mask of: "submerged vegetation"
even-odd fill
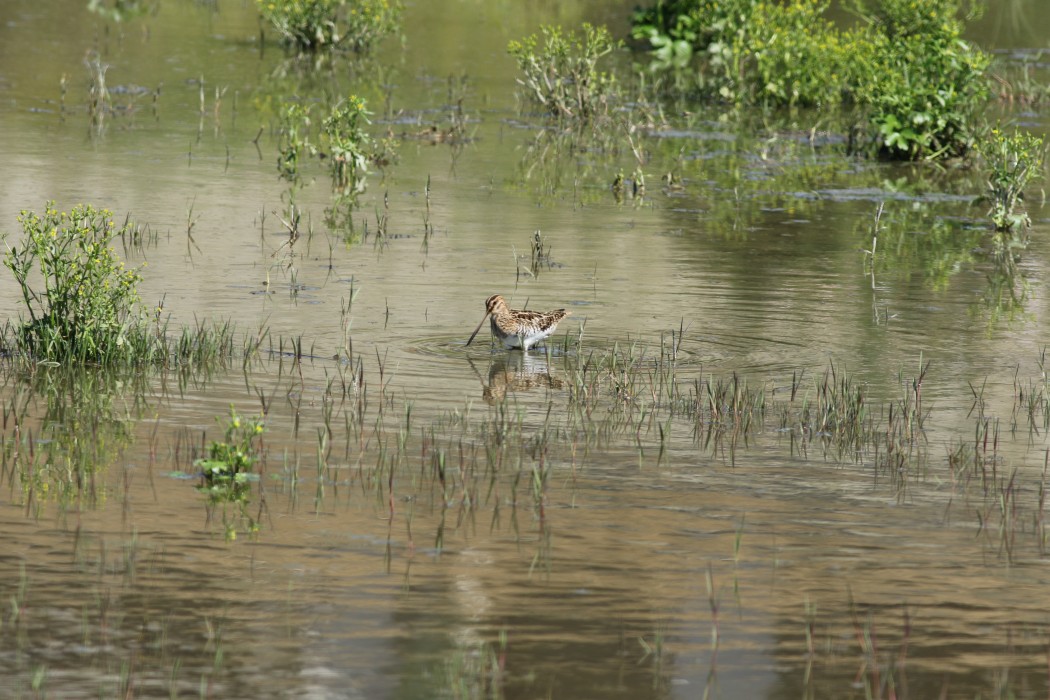
[[[869,483],[864,502],[887,501],[912,508],[922,497],[950,494],[944,517],[956,528],[968,529],[990,558],[1010,563],[1045,555],[1048,539],[1042,512],[1043,481],[1004,468],[999,435],[1014,432],[1037,436],[1050,419],[1046,376],[1016,380],[1013,411],[997,418],[979,387],[957,386],[974,404],[967,421],[974,431],[940,455],[928,436],[930,417],[938,411],[923,399],[932,383],[946,383],[938,367],[922,360],[890,382],[899,394],[879,399],[859,377],[834,364],[810,377],[806,368],[772,377],[708,373],[688,356],[691,334],[679,327],[653,344],[595,345],[568,334],[529,373],[547,378],[528,387],[518,371],[519,391],[489,392],[491,407],[477,411],[468,402],[422,418],[377,356],[377,363],[324,363],[330,381],[302,397],[302,359],[293,360],[293,372],[267,367],[264,377],[246,371],[245,380],[255,391],[277,374],[272,392],[287,397],[289,419],[280,425],[285,451],[263,480],[254,478],[262,455],[262,418],[245,419],[232,408],[219,439],[211,440],[200,458],[179,435],[161,439],[147,422],[149,453],[162,464],[192,465],[211,510],[222,508],[224,536],[233,540],[243,524],[254,537],[267,537],[273,509],[283,518],[304,518],[304,510],[321,517],[324,558],[355,555],[325,521],[344,508],[359,510],[388,527],[387,558],[411,560],[414,547],[440,555],[457,528],[477,537],[478,524],[534,554],[529,571],[558,567],[550,535],[577,511],[561,504],[590,499],[581,487],[624,456],[636,455],[637,467],[617,470],[615,479],[652,479],[665,488],[678,478],[715,480],[720,473],[772,490],[779,478],[799,479],[788,470],[777,476],[757,473],[745,456],[759,452],[806,471],[834,469],[836,483]],[[135,395],[150,390],[144,384],[122,387],[112,382],[65,385],[61,374],[41,373],[31,396],[19,387],[4,404],[4,420],[19,425],[21,431],[4,439],[0,477],[33,515],[50,522],[49,513],[130,501],[134,479],[142,467],[123,466],[122,478],[107,478],[105,472],[134,441]],[[513,672],[514,646],[486,630],[470,653],[458,649],[438,679],[461,688],[485,689],[493,697],[521,682]],[[752,550],[740,548],[754,533],[749,515],[727,529],[736,531],[735,557],[751,567],[764,565]],[[141,549],[130,545],[117,574],[146,576]],[[157,661],[142,657],[131,674],[152,674]],[[52,439],[37,446],[35,426],[45,425]],[[37,395],[49,397],[42,417],[33,406]],[[842,654],[836,649],[810,653],[830,661]],[[260,517],[247,516],[248,500],[260,502]],[[83,636],[106,623],[85,618]],[[172,679],[197,671],[196,665],[171,670]],[[747,606],[749,589],[744,588],[736,604]],[[115,615],[114,631],[131,623]],[[683,644],[677,633],[668,633],[669,643]],[[519,522],[533,522],[535,532],[519,527]],[[87,429],[96,439],[76,440]],[[709,585],[713,609],[718,589]],[[179,480],[157,489],[179,488]],[[784,644],[804,643],[789,636]]]
[[[11,486],[18,489],[19,500],[28,514],[38,517],[50,508],[94,508],[104,505],[110,492],[107,471],[134,442],[136,437],[130,420],[134,401],[126,403],[121,393],[126,390],[133,396],[144,396],[148,390],[142,375],[136,372],[105,371],[85,372],[81,366],[40,366],[32,375],[5,369],[6,402],[2,407],[4,434],[0,461]]]
[[[328,147],[328,155],[333,183],[338,188],[349,188],[356,192],[364,189],[364,179],[370,163],[383,161],[387,156],[379,150],[377,142],[371,138],[365,128],[369,123],[368,114],[363,98],[353,95],[335,105],[321,124]]]

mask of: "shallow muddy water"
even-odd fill
[[[1043,370],[1050,219],[1038,196],[1030,196],[1031,242],[1009,270],[993,264],[978,172],[850,161],[837,154],[835,133],[809,143],[809,123],[751,129],[708,105],[644,137],[646,193],[618,201],[609,184],[637,166],[629,151],[572,150],[519,113],[506,43],[547,23],[604,22],[623,33],[630,7],[614,3],[417,2],[406,6],[403,43],[385,42],[372,63],[314,69],[289,64],[275,43],[263,43],[252,3],[165,1],[147,16],[107,24],[78,3],[56,5],[10,1],[0,31],[0,147],[7,173],[0,187],[0,230],[16,235],[18,210],[92,202],[148,225],[145,242],[121,251],[143,271],[142,297],[181,325],[230,318],[244,337],[268,329],[261,355],[204,374],[125,377],[44,367],[31,380],[5,369],[0,514],[0,694],[5,697],[656,698],[1044,697],[1049,693],[1050,584],[1044,511],[1049,384]],[[301,189],[278,179],[274,105],[320,89],[366,95],[377,132],[396,138],[400,160],[370,177],[347,232],[324,222],[333,197],[327,173],[314,162]],[[208,506],[192,463],[221,433],[232,404],[242,416],[267,414],[249,503]],[[494,292],[527,309],[569,308],[548,352],[510,353],[466,341]],[[1050,22],[1047,9],[1032,1],[987,14],[972,35],[998,51],[1033,51],[1030,29]],[[826,387],[864,398],[863,437],[817,417]],[[736,382],[765,401],[747,422],[712,412],[704,397]],[[93,125],[85,106],[93,58],[103,60],[115,110]],[[470,139],[454,145],[416,136],[446,124],[461,96]],[[0,275],[0,315],[18,316],[17,286]],[[95,466],[65,495],[54,487],[80,458]],[[304,234],[291,246],[281,221],[293,196]],[[1018,117],[1041,134],[1047,118],[1035,109]],[[547,256],[535,267],[529,254],[538,230]],[[872,260],[872,228],[881,203],[880,236]]]

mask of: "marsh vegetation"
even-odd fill
[[[10,545],[0,561],[0,674],[11,697],[808,697],[1045,697],[1048,688],[1045,610],[1050,402],[1043,281],[1050,257],[1043,197],[1046,71],[1021,28],[1050,23],[1042,5],[1018,3],[1024,21],[1000,36],[996,7],[981,17],[952,1],[855,3],[848,14],[824,3],[678,0],[639,9],[576,1],[549,8],[504,4],[351,2],[93,2],[72,12],[22,1],[1,31],[17,80],[0,83],[11,194],[0,202],[5,251],[0,399],[0,506]],[[500,292],[515,309],[571,308],[554,336],[526,354],[466,341],[487,297]]]

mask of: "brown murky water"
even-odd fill
[[[647,196],[618,203],[607,187],[618,170],[634,168],[630,154],[563,153],[518,116],[506,43],[546,23],[608,22],[622,32],[628,7],[610,3],[415,2],[407,7],[404,46],[391,42],[357,79],[346,70],[310,80],[367,95],[379,129],[409,135],[447,119],[450,76],[466,75],[471,141],[459,147],[403,138],[399,163],[372,177],[352,220],[360,236],[388,216],[387,239],[348,242],[322,221],[332,193],[322,169],[294,196],[312,230],[289,250],[278,216],[288,204],[288,186],[276,176],[271,104],[304,90],[274,45],[260,51],[258,22],[251,3],[164,2],[153,16],[107,25],[79,4],[7,2],[0,32],[0,145],[7,175],[0,184],[0,230],[15,232],[17,210],[90,201],[149,224],[156,240],[126,252],[144,271],[143,298],[163,301],[175,324],[230,317],[245,334],[265,326],[276,343],[300,337],[312,358],[300,364],[278,354],[202,378],[149,377],[145,393],[102,378],[90,391],[28,389],[14,378],[4,388],[4,402],[27,401],[32,430],[48,419],[78,431],[74,416],[101,409],[105,419],[84,440],[99,443],[100,471],[72,502],[27,488],[7,461],[0,475],[0,695],[6,697],[423,698],[436,697],[679,698],[1044,697],[1049,693],[1050,601],[1042,496],[1048,447],[1041,414],[1032,428],[1016,400],[1018,387],[1041,389],[1049,225],[1038,201],[1032,202],[1033,240],[1008,282],[988,261],[978,175],[838,161],[790,130],[757,138],[711,112],[648,138]],[[857,449],[777,422],[796,372],[805,371],[793,409],[810,400],[829,366],[863,388],[881,427],[927,362],[920,395],[927,417],[899,471],[874,447]],[[245,416],[267,409],[265,454],[249,508],[209,508],[194,487],[192,460],[233,404]],[[735,437],[639,391],[657,386],[662,342],[677,344],[676,379],[682,386],[737,375],[763,391],[772,405],[761,427]],[[521,357],[463,343],[496,291],[518,306],[572,309],[551,350]],[[632,347],[647,380],[627,389],[606,382],[592,405],[573,393],[573,377],[587,359]],[[1033,49],[1029,29],[1050,22],[1046,8],[1030,1],[988,13],[973,35],[996,49]],[[120,113],[93,128],[84,109],[90,51],[102,56]],[[878,203],[888,234],[873,269],[866,252]],[[522,273],[537,229],[554,264]],[[0,314],[18,315],[12,284],[0,276]],[[345,350],[343,308],[348,300],[352,363],[328,359]],[[663,172],[683,174],[682,189],[661,187]],[[1023,301],[1005,303],[1002,285],[1025,292]],[[1041,131],[1045,116],[1026,112],[1022,121]],[[8,444],[24,436],[5,418]]]

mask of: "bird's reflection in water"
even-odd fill
[[[487,380],[479,371],[473,360],[468,360],[481,381],[483,387],[482,396],[487,403],[497,403],[505,399],[508,393],[528,391],[537,388],[561,389],[564,385],[563,380],[552,375],[547,356],[520,352],[506,352],[494,355],[489,366]]]

